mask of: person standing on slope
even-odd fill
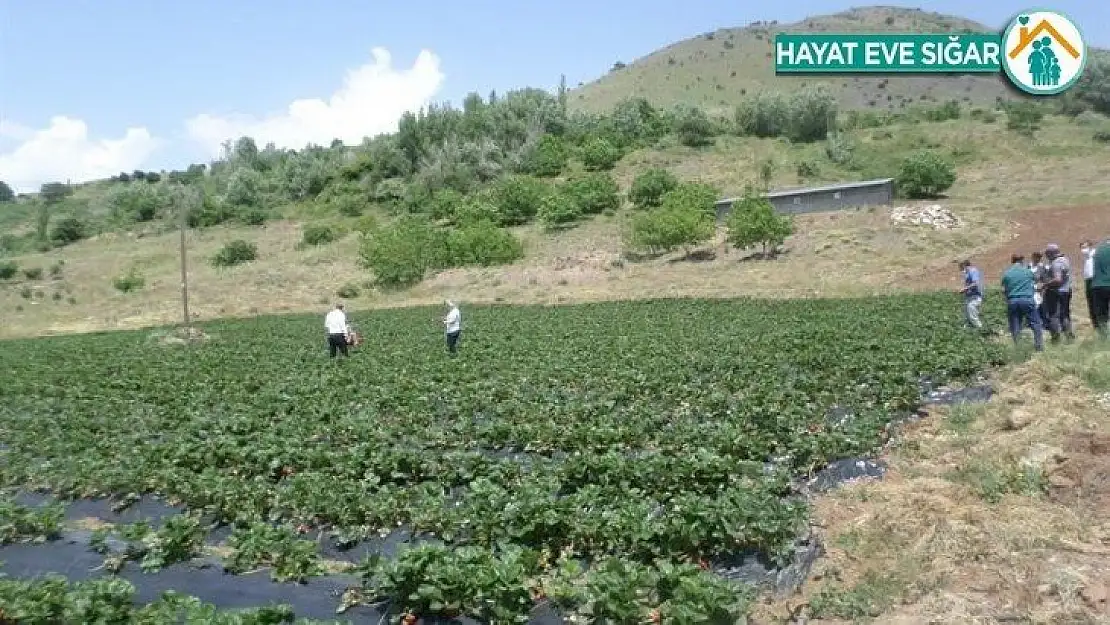
[[[974,329],[982,329],[980,314],[984,292],[980,270],[972,265],[970,260],[964,260],[959,264],[964,276],[964,285],[961,291],[965,299],[965,317],[967,325]]]
[[[343,304],[338,302],[333,309],[325,316],[325,325],[330,357],[335,359],[337,352],[341,353],[344,357],[349,356],[348,351],[349,327]]]
[[[1058,244],[1050,244],[1046,247],[1045,256],[1050,261],[1048,278],[1044,288],[1044,311],[1049,320],[1049,330],[1053,344],[1059,342],[1062,334],[1070,341],[1075,338],[1071,317],[1071,306],[1073,283],[1072,270],[1069,259],[1061,252]]]
[[[1034,346],[1037,351],[1043,351],[1043,330],[1042,321],[1035,311],[1034,295],[1035,291],[1035,279],[1033,271],[1024,265],[1024,257],[1016,254],[1011,257],[1012,266],[1004,272],[1001,281],[1006,300],[1009,329],[1014,343],[1018,343],[1023,327],[1027,322],[1031,327],[1034,338]]]
[[[453,355],[457,352],[457,347],[461,331],[461,314],[456,304],[449,300],[444,303],[448,309],[448,313],[443,319],[443,323],[445,327],[445,335],[448,352]]]
[[[1087,240],[1082,243],[1081,250],[1081,257],[1083,262],[1082,271],[1082,275],[1084,280],[1085,294],[1085,298],[1087,302],[1090,320],[1093,328],[1098,327],[1095,303],[1093,296],[1094,257],[1096,250],[1096,246],[1091,240]]]
[[[1097,331],[1103,340],[1110,338],[1110,236],[1097,247],[1093,256],[1092,294]]]

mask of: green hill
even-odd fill
[[[657,105],[693,104],[709,109],[730,109],[748,94],[768,89],[790,92],[807,84],[824,82],[833,89],[843,107],[882,110],[900,110],[922,102],[941,102],[954,99],[969,104],[994,104],[998,98],[1013,98],[1016,93],[1002,76],[901,76],[894,80],[881,76],[836,76],[823,81],[804,76],[775,76],[773,61],[773,42],[776,34],[786,32],[905,32],[996,31],[999,25],[985,25],[961,18],[913,9],[877,6],[853,9],[832,15],[812,17],[797,23],[757,22],[741,28],[726,28],[681,41],[623,66],[618,63],[606,76],[573,90],[569,104],[574,108],[591,111],[609,110],[616,102],[628,97],[643,97]]]

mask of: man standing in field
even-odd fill
[[[1085,298],[1087,302],[1090,320],[1093,328],[1097,328],[1096,310],[1093,293],[1094,256],[1096,249],[1094,244],[1091,240],[1087,240],[1082,243],[1081,250],[1081,257],[1083,261],[1082,275],[1084,280],[1085,292]]]
[[[445,327],[445,333],[447,348],[450,354],[454,355],[457,351],[457,347],[461,331],[461,314],[458,308],[454,302],[449,300],[445,303],[449,313],[443,318],[443,323]]]
[[[1033,271],[1024,264],[1024,258],[1016,253],[1011,259],[1012,265],[1002,276],[1001,283],[1006,298],[1009,329],[1015,346],[1019,341],[1024,324],[1029,323],[1033,333],[1035,350],[1043,352],[1043,330],[1042,321],[1035,311],[1034,295],[1035,291],[1035,277]]]
[[[964,285],[961,291],[965,299],[965,315],[967,326],[976,329],[982,329],[982,324],[980,317],[980,312],[983,300],[983,286],[980,270],[972,265],[970,260],[964,260],[959,264],[964,276]]]
[[[1050,243],[1046,248],[1045,255],[1050,263],[1049,275],[1044,288],[1044,311],[1049,320],[1049,330],[1053,343],[1059,343],[1062,334],[1069,340],[1073,340],[1075,336],[1071,323],[1072,276],[1069,258],[1062,254],[1058,245]]]
[[[1042,326],[1047,324],[1047,319],[1044,313],[1043,298],[1044,285],[1048,278],[1049,268],[1044,261],[1043,253],[1039,251],[1032,252],[1032,260],[1029,266],[1034,273],[1035,283],[1035,293],[1034,297],[1036,314],[1040,320],[1041,318]]]
[[[1096,321],[1096,327],[1099,334],[1103,339],[1110,338],[1110,236],[1097,247],[1093,256],[1092,278],[1091,282],[1092,286],[1093,311]]]
[[[325,316],[325,325],[327,336],[330,357],[334,359],[339,351],[344,357],[348,356],[348,324],[343,304],[338,302],[333,309]]]

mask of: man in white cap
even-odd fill
[[[453,355],[457,352],[458,341],[461,333],[461,314],[458,308],[454,302],[449,300],[444,303],[449,310],[443,321],[448,352]]]
[[[338,302],[333,309],[325,316],[325,326],[327,334],[330,358],[335,358],[338,352],[344,356],[348,356],[349,327],[343,304]]]
[[[1046,247],[1045,256],[1050,262],[1050,270],[1048,279],[1044,286],[1044,307],[1052,342],[1059,343],[1062,334],[1070,340],[1075,338],[1071,320],[1071,300],[1073,283],[1070,262],[1062,252],[1057,244],[1050,244]]]

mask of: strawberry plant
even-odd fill
[[[834,459],[869,453],[883,443],[888,421],[918,404],[924,377],[941,384],[965,379],[1002,359],[1000,346],[962,329],[946,294],[916,294],[882,298],[796,301],[662,300],[551,307],[468,306],[466,345],[454,359],[444,357],[438,309],[414,308],[355,314],[368,330],[362,350],[339,366],[329,366],[316,317],[279,316],[201,324],[212,340],[187,350],[155,349],[144,331],[6,341],[0,352],[1,487],[43,487],[70,497],[114,495],[126,503],[150,492],[184,504],[192,513],[152,533],[140,526],[125,529],[133,548],[116,558],[141,560],[151,569],[190,557],[200,545],[199,514],[235,525],[231,570],[269,566],[277,579],[301,580],[319,571],[306,542],[270,525],[324,532],[350,542],[402,530],[439,542],[366,571],[367,591],[413,613],[456,613],[510,622],[531,608],[524,594],[546,584],[572,611],[586,606],[609,619],[715,620],[720,588],[671,565],[754,550],[783,559],[806,521],[807,508],[793,493],[789,479],[811,473]],[[552,572],[531,563],[531,553],[566,553],[570,561],[593,562],[578,581],[543,582]],[[0,524],[11,541],[45,533],[9,505],[0,503]]]

